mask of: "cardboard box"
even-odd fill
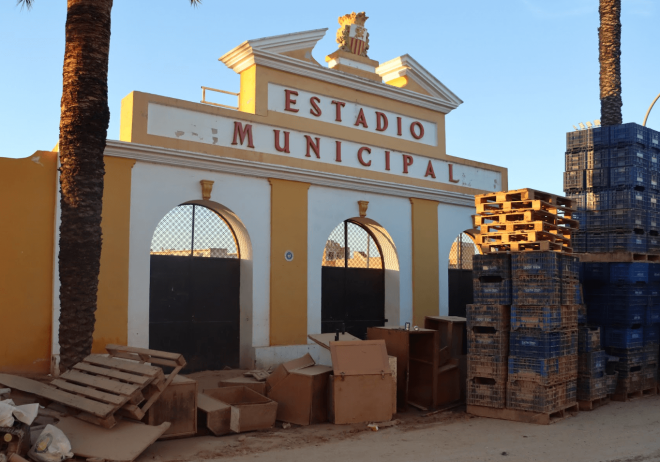
[[[217,386],[220,388],[229,387],[244,386],[262,395],[266,395],[266,381],[261,382],[251,377],[241,376],[222,380],[219,381]]]
[[[272,400],[246,387],[226,387],[224,388],[208,389],[204,390],[204,394],[212,398],[230,406],[230,410],[229,427],[232,432],[237,433],[271,428],[275,424],[278,404]],[[219,419],[224,415],[226,420],[226,411],[219,410],[218,415]],[[224,425],[226,425],[226,421],[217,423],[220,428]]]
[[[301,358],[281,364],[267,379],[268,389],[268,397],[272,399],[278,403],[277,420],[303,425],[327,422],[327,392],[328,378],[332,371],[331,367],[316,365],[312,357],[308,354]]]
[[[384,340],[367,341],[330,342],[331,353],[333,365],[333,374],[330,378],[328,412],[330,420],[336,424],[343,424],[373,422],[382,422],[391,420],[393,407],[393,381]]]
[[[170,422],[172,426],[158,439],[166,439],[193,436],[197,433],[197,382],[184,376],[176,375],[172,381],[146,413],[142,421],[149,425],[156,426],[166,422]]]
[[[231,409],[230,405],[209,396],[203,393],[198,393],[197,403],[198,407],[198,429],[207,428],[213,435],[220,436],[230,433]]]

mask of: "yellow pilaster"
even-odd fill
[[[110,343],[123,345],[127,344],[128,312],[128,276],[130,223],[131,173],[135,160],[105,156],[105,170],[102,221],[103,243],[101,257],[101,264],[97,302],[96,320],[92,350],[96,353],[104,353],[106,344]]]
[[[271,259],[270,296],[270,345],[284,345],[305,344],[307,340],[307,282],[308,194],[309,184],[283,180],[269,179],[271,186]],[[293,252],[293,260],[287,261],[284,253]]]
[[[412,260],[413,270],[412,274],[413,280],[413,325],[423,327],[425,316],[438,315],[439,311],[439,265],[438,224],[438,202],[429,200],[411,198],[412,210]]]

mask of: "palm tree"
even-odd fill
[[[621,49],[621,0],[600,0],[599,13],[600,17],[599,40],[600,86],[601,114],[601,124],[605,126],[622,124],[621,69],[620,63]]]
[[[61,218],[59,248],[60,312],[59,340],[60,348],[60,368],[63,372],[90,354],[94,329],[102,240],[101,219],[104,178],[104,153],[110,116],[108,104],[108,89],[107,80],[113,0],[67,0],[67,11],[59,144],[61,209]],[[17,0],[18,4],[30,8],[35,0]],[[197,6],[202,0],[190,0],[191,5]]]

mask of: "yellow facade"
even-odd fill
[[[413,251],[412,257],[413,265],[413,324],[419,326],[424,326],[424,317],[437,315],[440,302],[439,297],[439,266],[438,243],[438,202],[423,199],[411,198],[412,209]]]

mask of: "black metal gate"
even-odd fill
[[[448,280],[448,315],[455,316],[466,317],[466,304],[473,304],[473,275],[472,256],[480,252],[471,236],[465,233],[461,233],[454,242],[450,251],[449,259]]]
[[[149,346],[153,349],[182,353],[187,362],[186,371],[217,370],[227,367],[239,368],[240,288],[240,256],[238,243],[230,226],[217,212],[199,205],[181,205],[169,212],[160,222],[153,236],[151,248]]]
[[[380,245],[371,232],[366,228],[355,222],[347,220],[334,229],[327,242],[324,250],[322,274],[322,333],[330,333],[343,330],[361,339],[366,339],[367,327],[385,326],[385,298],[384,265]]]

